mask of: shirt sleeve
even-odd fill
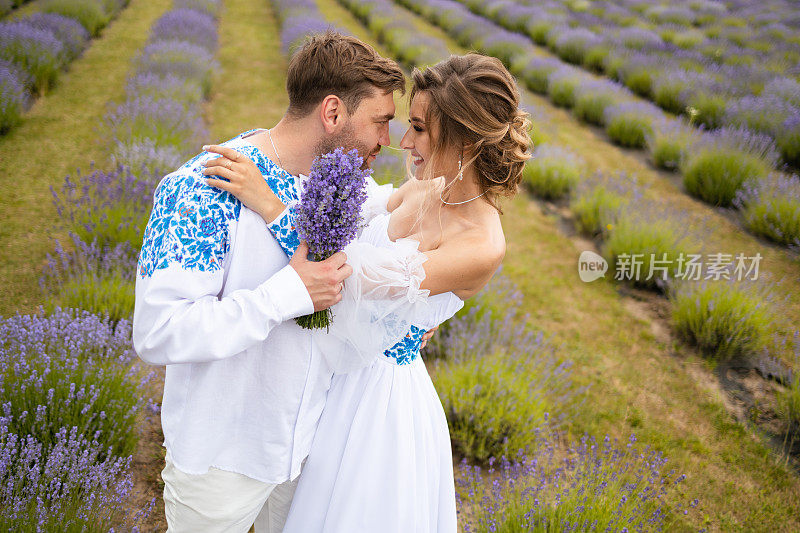
[[[292,201],[277,218],[267,225],[270,231],[283,249],[287,256],[291,257],[299,245],[299,238],[296,228],[296,220],[298,201]],[[386,208],[389,197],[395,189],[392,184],[378,185],[372,177],[367,176],[367,199],[362,207],[361,214],[365,225],[377,215],[388,212]]]
[[[277,218],[267,225],[268,228],[287,256],[290,257],[294,254],[299,244],[299,236],[295,226],[297,204],[299,203],[295,201],[288,205],[281,214]]]
[[[284,321],[313,311],[313,304],[304,284],[294,269],[288,264],[254,289],[241,289],[221,297],[225,276],[225,269],[236,232],[241,205],[225,193],[187,179],[165,179],[157,191],[153,211],[146,230],[138,268],[133,325],[134,348],[142,359],[153,364],[198,363],[216,361],[233,356],[266,339],[271,329]]]

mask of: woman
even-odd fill
[[[457,528],[451,449],[445,413],[418,352],[423,334],[458,312],[465,300],[479,291],[492,277],[502,260],[506,249],[496,198],[515,194],[530,147],[528,114],[519,109],[519,94],[512,77],[498,59],[470,53],[452,57],[424,71],[413,70],[409,127],[401,142],[414,168],[413,177],[388,196],[374,190],[370,201],[378,204],[358,241],[344,249],[355,273],[346,280],[343,300],[334,307],[334,330],[349,342],[320,339],[322,352],[333,367],[350,371],[334,374],[312,447],[299,481],[284,532],[455,532]],[[369,350],[398,320],[370,324],[356,311],[365,305],[372,316],[391,305],[407,332],[405,338],[384,352]],[[225,182],[212,182],[225,189]],[[253,199],[239,197],[246,204]]]

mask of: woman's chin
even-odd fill
[[[425,169],[424,165],[414,165],[414,167],[413,174],[416,179],[421,181],[426,179],[425,174]]]

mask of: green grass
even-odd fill
[[[0,139],[0,173],[7,177],[0,185],[0,217],[4,222],[0,230],[0,247],[3,257],[0,267],[0,279],[4,279],[3,296],[0,300],[0,315],[33,312],[42,300],[38,282],[47,253],[53,250],[53,228],[56,218],[50,187],[60,189],[66,175],[73,174],[78,167],[86,168],[92,160],[102,168],[108,161],[107,143],[97,137],[108,100],[122,100],[125,80],[133,58],[143,45],[153,21],[171,6],[171,0],[132,0],[130,4],[79,59],[72,63],[69,71],[62,75],[56,88],[33,105],[22,124]]]
[[[570,241],[560,234],[556,218],[543,214],[539,206],[518,196],[507,209],[504,226],[509,247],[504,263],[505,273],[519,285],[525,296],[524,311],[531,313],[530,324],[554,335],[553,342],[574,359],[573,376],[578,386],[589,386],[586,399],[578,413],[566,421],[574,434],[611,435],[621,439],[634,430],[640,442],[650,444],[670,457],[670,464],[689,475],[684,488],[685,494],[700,497],[703,513],[711,516],[714,531],[775,529],[800,527],[796,494],[800,484],[759,439],[754,439],[726,410],[720,396],[725,394],[704,361],[673,336],[661,330],[628,299],[620,298],[615,284],[603,279],[587,284],[577,279],[577,256],[586,246],[580,241]],[[675,530],[695,530],[700,524],[684,524]],[[726,491],[728,484],[744,487],[739,491]]]
[[[288,98],[284,88],[287,63],[280,51],[279,28],[268,1],[229,0],[225,3],[219,26],[219,47],[217,58],[221,68],[214,81],[212,95],[207,107],[207,116],[213,142],[228,140],[244,131],[260,127],[270,128],[280,119],[288,104]],[[242,76],[241,72],[250,72],[259,74]]]

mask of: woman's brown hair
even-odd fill
[[[469,159],[462,162],[462,167],[472,164],[475,168],[479,186],[490,204],[502,213],[496,201],[498,196],[513,196],[517,192],[526,160],[530,158],[531,147],[529,114],[519,108],[520,96],[515,80],[498,58],[472,53],[452,57],[424,70],[414,69],[412,75],[413,83],[410,98],[423,91],[430,97],[425,119],[426,124],[438,131],[432,145],[431,172],[438,168],[446,152],[455,150],[469,155]]]

